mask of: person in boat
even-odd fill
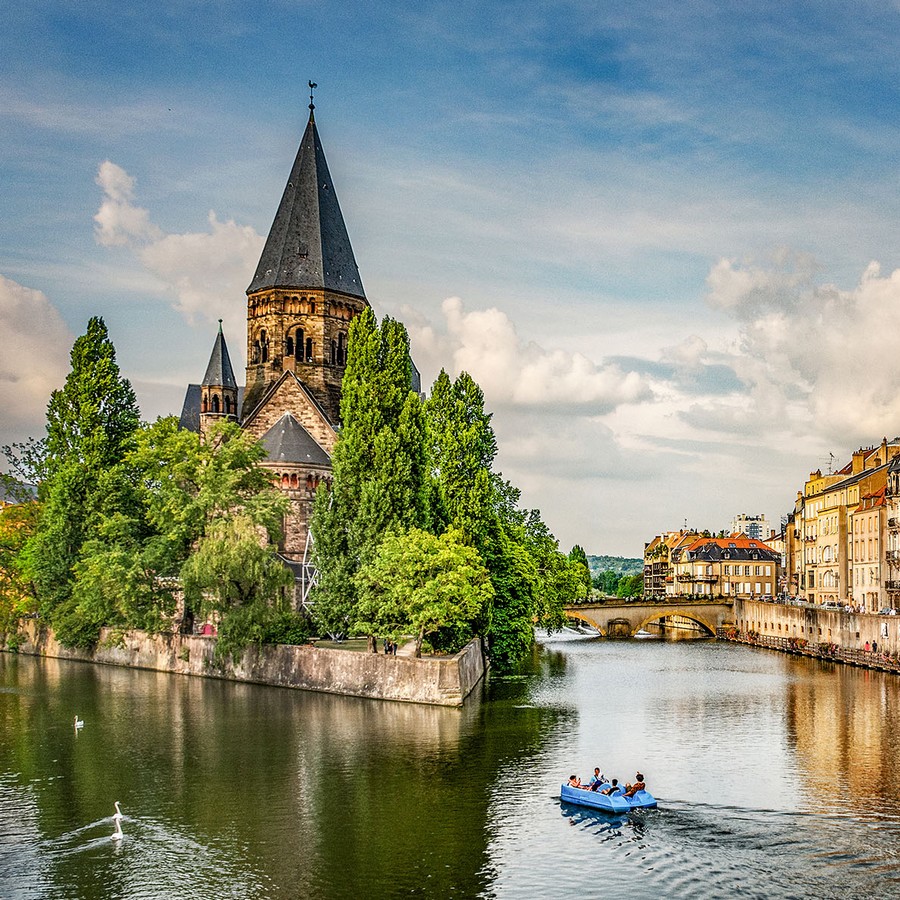
[[[618,780],[614,777],[611,782],[607,787],[600,791],[600,793],[608,796],[616,792],[619,788]]]
[[[569,776],[568,785],[570,787],[577,788],[581,788],[582,786],[580,779],[577,775],[573,774]]]
[[[595,767],[593,776],[591,778],[588,786],[591,791],[599,791],[607,781],[603,776],[599,767]]]
[[[639,771],[636,775],[636,781],[632,784],[626,784],[626,790],[624,796],[627,798],[631,798],[639,791],[645,790],[646,786],[644,781],[644,777]]]

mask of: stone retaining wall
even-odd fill
[[[718,629],[719,638],[816,658],[896,672],[900,672],[900,616],[884,616],[825,609],[813,606],[795,606],[758,601],[736,600],[734,608],[734,626]],[[864,649],[867,641],[870,647],[877,643],[878,652]]]
[[[59,644],[52,632],[32,620],[20,627],[26,639],[17,647],[20,653],[215,678],[379,699],[459,707],[485,673],[485,661],[479,641],[474,640],[452,658],[415,658],[303,646],[280,645],[252,646],[245,651],[239,664],[218,664],[213,660],[216,638],[196,635],[164,634],[154,635],[138,631],[122,632],[104,628],[95,652],[67,649]]]

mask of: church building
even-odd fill
[[[290,501],[280,553],[300,577],[303,573],[312,505],[318,484],[331,479],[331,457],[340,421],[341,384],[347,359],[347,338],[350,321],[368,305],[338,200],[319,137],[311,101],[309,120],[258,264],[247,291],[247,353],[246,388],[238,387],[220,324],[203,382],[188,386],[180,421],[181,426],[204,434],[215,420],[231,417],[260,440],[268,453],[263,463]]]

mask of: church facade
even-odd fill
[[[341,384],[347,360],[347,336],[350,323],[368,304],[321,143],[311,102],[309,120],[255,273],[247,290],[247,362],[245,387],[238,386],[220,324],[203,383],[188,385],[180,421],[181,426],[204,434],[215,420],[231,418],[259,439],[267,451],[264,465],[290,501],[280,553],[300,579],[304,573],[312,505],[318,485],[331,479],[331,459],[340,423]]]

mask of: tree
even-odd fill
[[[19,564],[19,555],[23,547],[36,528],[40,506],[35,502],[30,500],[0,509],[0,632],[8,636],[15,633],[18,621],[23,616],[35,610],[36,602],[30,585],[22,576]]]
[[[636,575],[624,576],[619,580],[616,592],[617,596],[625,598],[632,597],[640,597],[643,592],[643,574],[634,574]]]
[[[493,594],[490,578],[477,551],[466,543],[459,530],[450,529],[438,537],[420,529],[412,529],[404,534],[389,533],[381,543],[375,555],[355,576],[359,597],[354,628],[357,632],[383,636],[395,641],[410,633],[416,636],[416,657],[420,656],[424,638],[443,628],[452,628],[469,623],[489,604]]]
[[[229,653],[237,660],[247,643],[264,641],[267,625],[289,607],[286,593],[293,580],[292,572],[279,561],[271,547],[266,545],[258,527],[249,515],[241,513],[231,518],[216,520],[182,568],[182,577],[185,601],[206,614],[214,612],[219,615],[219,639],[216,646],[216,657],[222,658]]]
[[[592,584],[606,596],[614,596],[617,594],[618,584],[623,576],[611,570],[604,570],[592,579]]]
[[[70,356],[72,367],[63,388],[51,393],[47,414],[46,463],[48,476],[52,478],[58,468],[74,461],[94,473],[119,462],[129,448],[141,420],[134,392],[129,381],[121,376],[116,360],[116,353],[102,318],[93,317],[89,320],[86,333],[75,341]]]
[[[481,389],[467,373],[463,371],[453,383],[442,369],[425,404],[428,457],[435,501],[435,521],[438,526],[450,524],[461,529],[476,543],[481,539],[493,506],[493,488],[491,471],[497,448],[496,441],[490,422],[492,416],[484,410],[484,398]]]
[[[76,340],[71,353],[72,367],[63,387],[52,392],[47,413],[47,438],[42,444],[33,442],[24,450],[25,466],[43,478],[38,491],[43,503],[37,528],[22,550],[19,559],[23,576],[35,586],[41,614],[52,620],[56,610],[68,604],[83,544],[97,524],[96,516],[104,498],[100,485],[105,472],[120,464],[131,445],[139,423],[139,413],[131,384],[120,375],[113,346],[101,318],[90,318],[86,333]]]
[[[587,556],[582,546],[575,544],[571,550],[568,557],[570,564],[573,569],[574,575],[580,582],[580,590],[577,597],[581,599],[589,597],[592,589],[592,580]]]
[[[333,481],[330,490],[319,488],[311,524],[314,541],[314,557],[320,580],[314,593],[315,615],[325,632],[344,632],[357,602],[355,574],[373,558],[387,531],[404,532],[427,524],[428,508],[422,403],[412,388],[408,335],[401,324],[386,317],[379,327],[369,307],[351,323],[348,338],[348,360],[342,384],[341,429],[332,457]]]

